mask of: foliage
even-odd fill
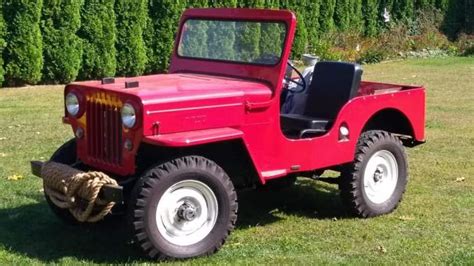
[[[82,55],[82,43],[80,39],[76,34],[81,25],[80,16],[81,7],[83,3],[82,0],[75,1],[59,0],[44,0],[41,21],[41,28],[43,39],[43,55],[44,59],[43,74],[43,81],[50,83],[68,83],[75,80],[81,67]]]
[[[147,4],[146,0],[120,0],[115,3],[116,24],[117,32],[116,48],[117,50],[117,74],[125,76],[136,76],[144,73],[147,60],[146,49],[143,37],[147,21]]]
[[[167,71],[180,15],[186,7],[227,7],[289,9],[295,12],[298,22],[291,55],[298,59],[302,53],[314,51],[333,54],[334,58],[355,60],[364,54],[372,56],[375,52],[367,52],[380,47],[384,49],[381,53],[393,57],[410,49],[451,49],[456,39],[463,34],[474,34],[474,0],[256,0],[79,0],[75,1],[59,0],[2,0],[4,22],[0,21],[0,81],[12,85],[33,84],[40,81],[48,83],[66,83],[76,79],[87,79],[118,75],[134,76],[144,73],[158,73]],[[280,51],[279,42],[283,37],[278,26],[263,24],[259,26],[249,24],[237,29],[231,25],[227,28],[209,28],[197,27],[198,32],[188,32],[196,42],[187,46],[196,54],[208,55],[209,51],[203,43],[208,41],[214,44],[208,48],[220,58],[257,58],[262,51]],[[436,18],[431,35],[427,34],[421,21],[426,15],[430,20],[434,13]],[[331,36],[337,36],[340,40],[344,34],[350,41],[354,41],[353,36],[359,35],[357,42],[341,45],[339,41],[331,40]],[[386,8],[389,13],[391,22],[385,24],[382,14]],[[438,34],[440,27],[450,39],[450,45]],[[374,37],[383,40],[383,47],[371,41]],[[397,34],[391,39],[384,37],[388,33]],[[335,45],[328,50],[324,50],[325,44]],[[432,44],[433,40],[441,40],[440,45]],[[354,51],[357,46],[362,46],[362,50]],[[212,48],[225,47],[219,51]],[[457,48],[461,52],[467,49]],[[374,43],[370,48],[367,43]]]
[[[308,43],[308,32],[307,32],[305,16],[311,15],[311,13],[306,11],[306,7],[310,0],[290,0],[282,2],[284,8],[296,11],[297,21],[297,27],[293,44],[291,52],[292,52],[292,56],[296,58],[300,56],[307,51]]]
[[[82,38],[84,50],[83,55],[82,67],[79,75],[81,79],[89,79],[100,78],[110,76],[114,76],[116,72],[116,50],[115,46],[116,36],[116,29],[114,7],[115,0],[85,0],[81,13],[81,18],[82,24],[78,34]]]
[[[169,61],[174,43],[174,37],[178,27],[179,18],[186,5],[185,0],[150,0],[148,5],[150,21],[146,30],[145,41],[147,48],[148,63],[146,69],[146,73],[154,73],[167,71],[169,65]]]
[[[326,33],[330,32],[334,30],[334,14],[335,10],[336,0],[328,0],[323,2],[320,6],[319,13],[319,22],[320,28],[322,33]]]
[[[3,15],[3,2],[0,2],[0,86],[4,81],[4,63],[3,56],[1,56],[3,53],[4,49],[6,45],[5,38],[6,28],[5,21]]]
[[[366,36],[371,37],[375,36],[378,32],[378,19],[379,15],[378,10],[378,5],[377,0],[363,0],[362,11],[364,15],[364,32]]]
[[[472,265],[474,261],[473,199],[474,183],[474,162],[472,142],[474,138],[474,121],[472,101],[472,69],[474,58],[449,57],[436,59],[416,59],[364,66],[364,80],[392,83],[423,84],[427,87],[426,126],[427,143],[408,150],[410,165],[410,180],[402,202],[393,213],[372,219],[354,219],[347,215],[339,198],[337,185],[300,178],[294,187],[277,191],[239,191],[239,216],[235,229],[220,251],[215,255],[193,259],[169,262],[173,265],[295,265],[332,264],[355,265],[417,265],[422,264],[443,265],[447,264]],[[74,136],[70,127],[61,125],[57,118],[64,114],[62,86],[36,86],[31,89],[0,89],[0,204],[0,262],[5,265],[152,264],[129,241],[125,222],[120,216],[100,224],[84,227],[63,225],[49,210],[42,191],[42,180],[31,175],[28,160],[45,160],[63,143]],[[6,180],[13,175],[25,177],[17,181]],[[464,176],[465,181],[455,181]]]
[[[352,11],[352,4],[350,0],[337,0],[336,2],[334,14],[334,21],[339,30],[343,31],[347,31],[351,26],[351,17],[353,16]]]
[[[7,26],[7,33],[6,38],[7,46],[4,54],[5,66],[5,78],[8,84],[13,85],[35,84],[41,81],[43,64],[42,50],[43,46],[40,28],[40,21],[42,5],[42,0],[21,1],[17,0],[5,0],[3,9]]]

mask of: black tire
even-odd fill
[[[343,169],[339,186],[342,199],[345,205],[350,212],[355,215],[363,218],[372,217],[389,213],[397,208],[405,191],[408,179],[408,164],[405,150],[400,140],[394,135],[384,131],[365,131],[360,137],[357,144],[354,162],[348,165]],[[388,182],[389,186],[388,193],[382,190],[378,195],[374,196],[374,188],[379,181],[386,182]],[[364,174],[367,168],[368,163],[371,158],[375,158],[379,160],[378,165],[374,163],[368,168],[376,170],[373,175],[371,169],[367,175],[367,180],[364,180]],[[385,164],[390,165],[391,161],[392,168],[397,170],[396,184],[390,176],[394,176],[384,173],[389,172]],[[389,159],[385,161],[381,160],[377,157],[382,155]],[[396,164],[392,163],[396,160]],[[374,165],[377,165],[375,169]]]
[[[58,148],[53,154],[50,159],[51,161],[64,164],[69,165],[75,164],[77,161],[76,148],[76,143],[75,139],[71,139]],[[68,209],[63,209],[58,207],[53,203],[48,195],[44,193],[45,198],[48,205],[51,211],[62,221],[68,225],[76,225],[80,224],[69,211]]]
[[[230,179],[221,167],[212,161],[200,156],[185,156],[164,163],[150,169],[135,185],[128,208],[132,231],[136,242],[149,257],[160,260],[167,259],[181,259],[209,255],[219,250],[235,226],[238,206],[236,192]],[[210,189],[215,197],[217,209],[217,214],[211,231],[197,242],[188,244],[177,243],[167,235],[162,233],[164,229],[158,229],[157,214],[160,207],[160,200],[170,194],[176,186],[183,183],[192,182],[199,183]],[[175,209],[173,220],[176,224],[184,220],[177,218],[184,204]],[[186,193],[186,197],[179,198],[180,202],[192,196]],[[160,216],[163,224],[164,217],[168,212],[164,212],[163,216]],[[213,205],[206,201],[206,206]],[[196,210],[202,209],[199,204]],[[178,205],[173,205],[173,209]],[[206,211],[211,209],[206,207]]]

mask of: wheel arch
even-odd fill
[[[386,108],[380,110],[376,112],[368,119],[363,128],[362,132],[373,130],[383,130],[394,134],[401,135],[401,139],[404,140],[404,145],[409,146],[414,146],[416,141],[415,140],[415,132],[412,123],[406,114],[399,110],[394,108]]]
[[[245,188],[260,183],[260,180],[256,168],[244,143],[242,138],[240,138],[230,140],[214,142],[198,145],[183,147],[171,147],[155,145],[143,142],[140,146],[137,156],[137,172],[143,172],[158,162],[164,162],[178,157],[194,155],[201,156],[216,162],[229,176],[236,188]]]

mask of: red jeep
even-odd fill
[[[361,217],[370,217],[389,213],[399,205],[407,183],[407,159],[404,146],[413,146],[424,142],[425,105],[425,90],[421,87],[361,81],[362,69],[358,64],[339,62],[317,62],[309,83],[295,67],[296,78],[287,75],[287,66],[296,25],[295,15],[291,11],[240,9],[188,9],[182,16],[168,74],[123,78],[106,78],[102,80],[72,83],[65,88],[65,114],[63,122],[71,125],[75,138],[63,145],[50,159],[76,169],[100,171],[116,180],[119,186],[105,186],[101,194],[104,200],[114,201],[128,212],[136,241],[151,258],[185,258],[211,254],[220,248],[234,227],[237,219],[237,189],[259,186],[291,184],[297,176],[317,178],[327,169],[340,172],[340,177],[327,180],[339,184],[343,200],[352,213]],[[289,94],[305,98],[299,112],[281,112],[283,103],[291,98]],[[54,205],[46,194],[46,199],[55,213],[62,219],[72,219],[69,211]],[[38,174],[42,163],[32,162],[34,173]],[[303,90],[296,90],[290,83],[296,83]]]

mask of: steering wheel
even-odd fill
[[[287,90],[292,92],[295,93],[300,93],[306,90],[306,85],[307,85],[303,75],[302,74],[289,60],[287,63],[295,72],[296,72],[299,77],[299,80],[302,82],[299,82],[295,80],[290,77],[285,77],[285,81],[293,83],[301,87],[301,88],[302,89],[298,90],[287,88]]]

